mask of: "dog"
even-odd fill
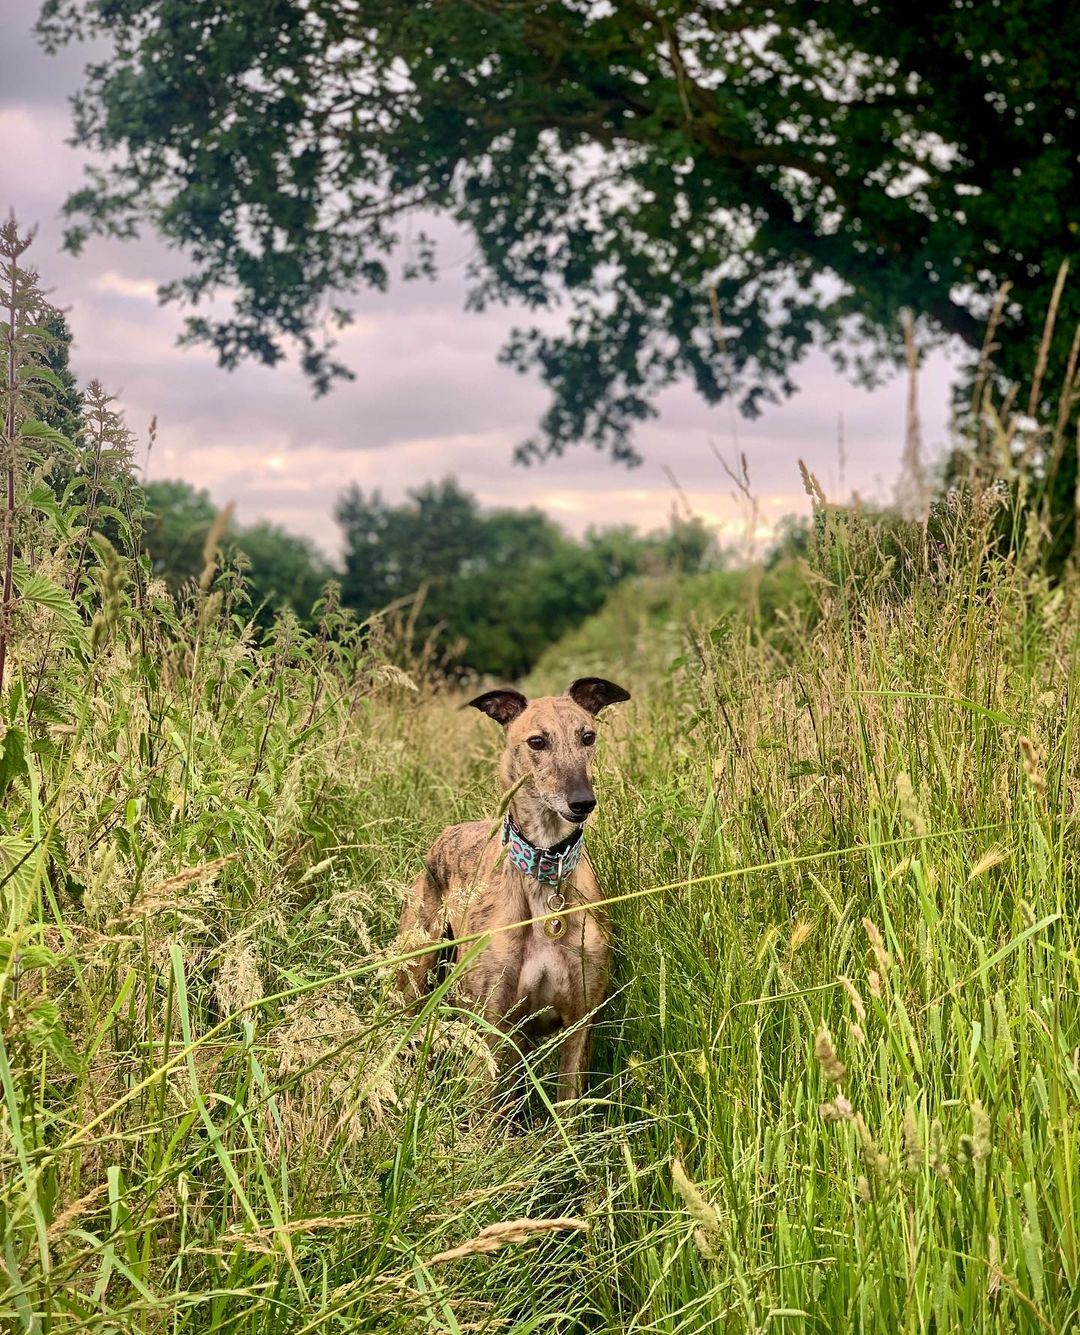
[[[524,1056],[541,1041],[569,1029],[561,1048],[558,1101],[572,1101],[582,1094],[591,1039],[587,1019],[606,998],[611,958],[609,925],[602,907],[603,894],[584,847],[584,823],[597,805],[592,781],[597,717],[607,706],[630,699],[628,691],[600,677],[575,679],[564,695],[528,699],[515,689],[492,689],[467,703],[500,723],[506,733],[499,778],[511,795],[500,832],[487,820],[448,826],[429,849],[423,870],[405,896],[398,942],[411,949],[430,942],[434,948],[403,965],[397,986],[415,1002],[431,992],[438,966],[458,959],[457,940],[491,933],[485,947],[469,962],[458,984],[458,995]]]

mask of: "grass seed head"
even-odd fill
[[[103,1182],[71,1204],[56,1216],[48,1228],[47,1235],[49,1242],[55,1242],[77,1221],[96,1210],[108,1193],[108,1182]]]
[[[706,1230],[699,1227],[694,1230],[693,1239],[696,1247],[699,1253],[703,1258],[711,1260],[715,1258],[716,1253],[710,1241],[709,1236]]]
[[[927,834],[927,826],[919,806],[910,777],[905,771],[901,771],[897,774],[896,783],[896,791],[901,813],[916,835],[921,838]]]
[[[793,957],[813,932],[814,924],[808,919],[801,918],[796,921],[792,930],[789,942],[789,955]]]
[[[959,1139],[959,1148],[964,1158],[973,1163],[983,1162],[989,1155],[992,1142],[990,1119],[980,1101],[976,1100],[971,1106],[970,1110],[972,1125],[972,1133],[963,1135]]]
[[[904,1160],[905,1172],[914,1177],[920,1172],[925,1158],[916,1110],[910,1103],[905,1112],[903,1123]]]
[[[816,506],[823,507],[827,504],[825,495],[818,479],[808,468],[804,461],[799,459],[798,466],[805,492]]]
[[[493,1252],[505,1246],[521,1244],[541,1234],[567,1230],[588,1231],[589,1226],[584,1220],[574,1217],[560,1217],[547,1219],[536,1219],[524,1218],[496,1223],[483,1228],[476,1236],[457,1246],[434,1255],[427,1261],[428,1265],[442,1264],[474,1255]]]
[[[845,975],[840,975],[839,980],[849,999],[860,1024],[865,1022],[866,1015],[865,1006],[859,993],[851,979]]]
[[[951,1175],[948,1160],[943,1127],[939,1119],[933,1118],[930,1129],[929,1162],[931,1167],[938,1175],[947,1180]]]
[[[259,967],[259,957],[254,941],[249,937],[228,942],[214,980],[214,991],[224,1016],[243,1010],[262,1000],[264,990]]]
[[[991,846],[979,859],[972,868],[968,877],[969,884],[999,865],[1005,860],[1006,855],[1003,849],[998,846]]]
[[[677,1157],[672,1160],[671,1167],[672,1184],[688,1212],[704,1232],[707,1238],[716,1239],[722,1236],[722,1227],[720,1219],[715,1209],[692,1180],[687,1175],[680,1159]]]
[[[854,1115],[852,1105],[846,1097],[838,1093],[833,1101],[824,1102],[819,1105],[819,1114],[825,1122],[830,1123],[852,1120]]]
[[[1022,757],[1024,771],[1029,781],[1040,799],[1046,796],[1046,783],[1033,742],[1025,735],[1020,735],[1018,742]]]
[[[98,576],[101,598],[99,608],[92,620],[90,637],[91,649],[95,652],[113,637],[120,621],[124,602],[124,569],[122,559],[108,539],[98,534],[93,541],[100,560]]]
[[[865,1164],[871,1176],[878,1179],[884,1179],[888,1174],[890,1165],[888,1157],[879,1149],[870,1132],[861,1113],[854,1113],[853,1121]]]
[[[883,936],[880,930],[869,917],[863,917],[863,925],[868,937],[873,955],[878,969],[882,975],[887,974],[891,967],[891,958],[887,950]]]
[[[826,1079],[833,1083],[838,1083],[843,1080],[846,1069],[836,1053],[832,1041],[831,1036],[826,1026],[822,1025],[819,1029],[815,1038],[814,1047],[814,1055]]]

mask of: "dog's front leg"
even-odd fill
[[[582,1025],[565,1037],[561,1050],[558,1083],[558,1098],[560,1103],[573,1101],[581,1097],[584,1090],[585,1078],[591,1037],[590,1026]]]
[[[396,985],[400,993],[417,1007],[432,989],[434,971],[440,959],[440,948],[445,948],[445,913],[439,888],[426,869],[416,879],[406,896],[399,925],[398,946],[406,954],[429,943],[434,947],[430,952],[403,961],[397,973]]]

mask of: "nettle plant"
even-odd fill
[[[328,585],[307,631],[291,612],[280,612],[268,630],[257,631],[240,560],[228,554],[228,512],[221,513],[206,539],[202,576],[174,597],[153,575],[143,541],[145,502],[133,469],[133,438],[113,400],[96,381],[77,394],[66,368],[65,327],[26,260],[32,237],[11,220],[0,229],[3,322],[0,328],[0,456],[4,485],[0,554],[0,1070],[10,1130],[29,1154],[48,1138],[48,1118],[41,1116],[40,1082],[61,1077],[85,1043],[95,982],[82,973],[70,930],[112,931],[139,918],[146,894],[157,894],[156,934],[182,928],[207,943],[227,933],[207,916],[197,926],[181,892],[208,863],[223,880],[241,858],[271,881],[299,847],[317,852],[334,831],[353,735],[348,722],[379,683],[388,680],[369,630],[356,626]],[[36,1200],[49,1184],[36,1179],[28,1197]],[[107,997],[123,980],[102,975]],[[57,996],[73,1000],[62,1020]]]
[[[146,606],[146,571],[140,553],[142,511],[132,469],[133,439],[107,392],[94,380],[83,395],[74,390],[69,373],[53,364],[66,357],[64,322],[42,292],[37,272],[23,262],[33,238],[10,219],[0,230],[4,321],[0,346],[4,430],[0,442],[5,484],[2,536],[3,583],[0,607],[0,790],[8,820],[17,820],[21,804],[10,799],[33,777],[38,800],[44,799],[41,762],[54,762],[88,713],[98,659],[122,620]]]
[[[84,400],[55,366],[64,324],[43,294],[36,271],[23,262],[33,239],[11,219],[0,230],[4,320],[0,330],[0,378],[3,426],[0,447],[4,484],[0,553],[0,897],[0,1036],[3,1040],[5,1096],[17,1127],[15,1077],[40,1055],[73,1069],[74,1053],[46,978],[60,961],[45,943],[36,906],[64,882],[68,866],[57,808],[65,783],[65,759],[89,715],[95,659],[123,607],[124,561],[101,527],[107,521],[117,542],[132,553],[136,548],[130,437],[100,385],[91,385]],[[58,418],[78,427],[67,435],[52,424]]]

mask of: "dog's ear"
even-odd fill
[[[567,689],[566,694],[590,714],[597,715],[606,706],[631,699],[630,693],[621,687],[605,679],[594,677],[585,677],[575,680]]]
[[[487,692],[470,701],[464,706],[477,708],[504,726],[508,724],[518,717],[528,704],[526,697],[519,692],[508,687]]]

